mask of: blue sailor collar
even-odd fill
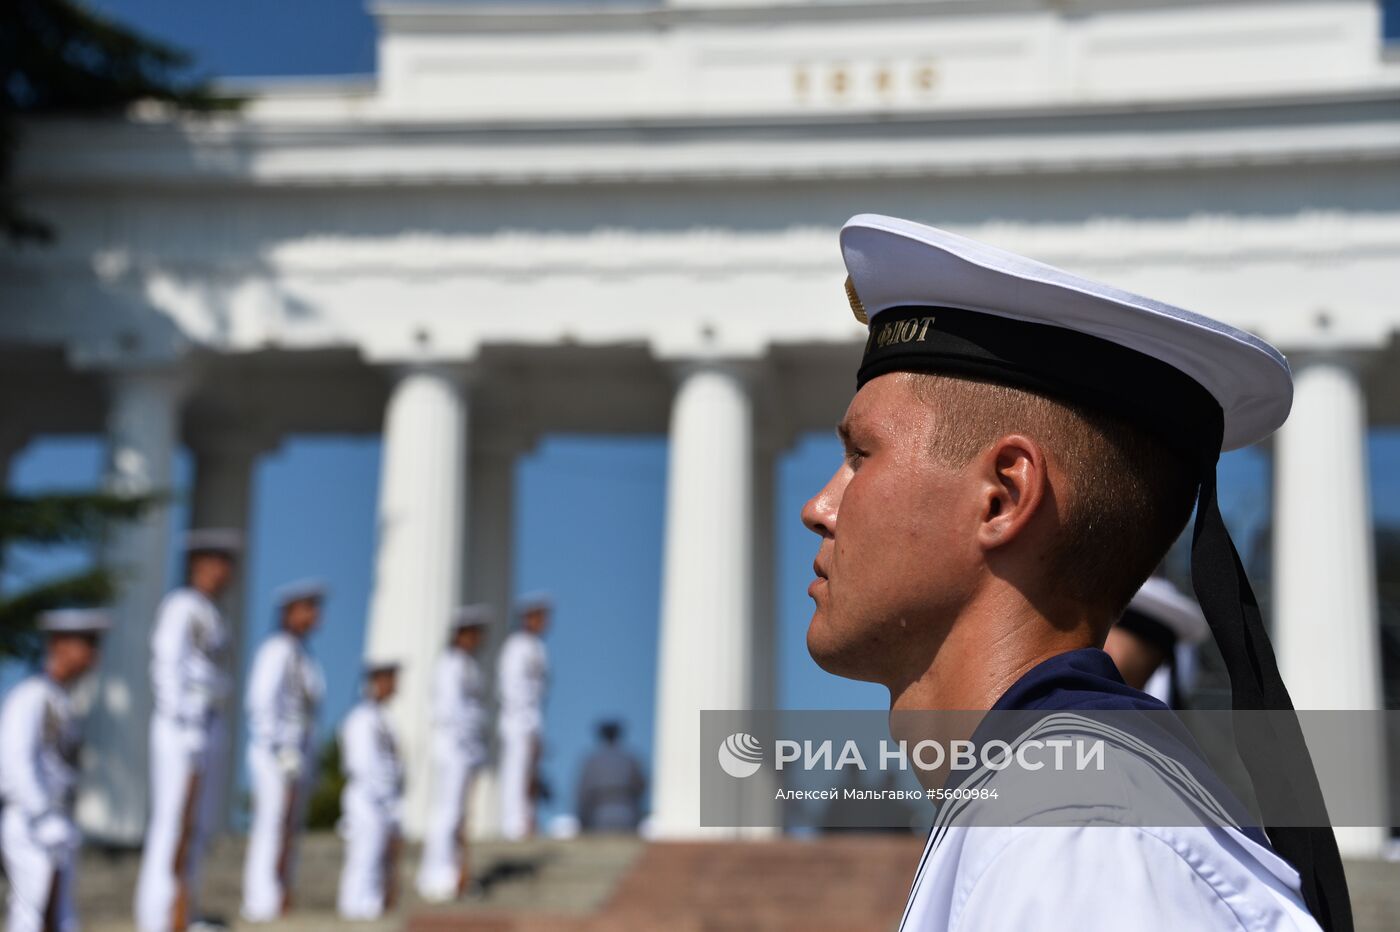
[[[1129,686],[1125,683],[1111,657],[1105,651],[1095,648],[1085,648],[1062,653],[1041,662],[1021,677],[993,706],[993,711],[1036,710],[1042,711],[1071,710],[1167,711],[1167,706],[1153,697]]]
[[[1111,657],[1099,648],[1085,648],[1062,653],[1041,662],[1021,677],[994,705],[992,711],[1009,712],[1017,711],[1046,712],[1064,711],[1153,712],[1168,714],[1145,718],[1139,722],[1142,738],[1189,769],[1219,803],[1236,816],[1239,830],[1256,843],[1273,850],[1267,835],[1249,819],[1247,810],[1214,772],[1192,736],[1161,701],[1126,684]]]

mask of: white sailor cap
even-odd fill
[[[490,624],[493,618],[493,612],[490,605],[485,603],[476,603],[461,606],[454,610],[451,619],[451,628],[454,632],[462,629],[486,626]]]
[[[273,591],[273,599],[275,607],[280,610],[292,603],[305,600],[324,601],[328,594],[328,587],[322,578],[304,578],[280,585]]]
[[[1134,419],[1166,418],[1171,425],[1202,431],[1193,397],[1203,389],[1220,409],[1223,434],[1216,453],[1258,442],[1282,425],[1291,407],[1293,380],[1283,354],[1258,337],[1204,316],[1127,292],[939,229],[885,216],[865,214],[850,219],[841,232],[841,246],[848,273],[848,297],[858,318],[871,325],[860,383],[884,372],[923,367],[952,374],[983,375],[988,367],[996,368],[995,378],[1090,404],[1102,401],[1112,408],[1130,408]],[[1169,376],[1183,374],[1195,389]]]
[[[46,611],[39,615],[36,622],[37,631],[49,634],[70,634],[103,633],[112,627],[112,618],[107,610],[94,608],[66,608]]]
[[[403,667],[402,661],[396,658],[388,657],[371,657],[364,660],[362,667],[363,675],[367,678],[384,673],[397,672]]]
[[[182,550],[187,554],[202,553],[213,553],[234,556],[241,552],[244,540],[242,532],[234,528],[200,528],[188,530],[181,541]]]
[[[1120,623],[1132,627],[1136,620],[1133,616],[1139,616],[1166,629],[1175,640],[1187,644],[1196,644],[1206,639],[1209,630],[1205,617],[1196,601],[1176,588],[1169,580],[1159,576],[1153,576],[1148,579],[1133,597]]]
[[[541,591],[533,591],[520,596],[516,602],[515,608],[517,616],[523,616],[538,611],[550,611],[553,607],[553,599],[548,593]]]

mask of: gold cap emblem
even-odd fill
[[[856,319],[863,325],[868,326],[869,322],[867,314],[862,302],[856,291],[851,277],[847,275],[844,286],[852,312]]]

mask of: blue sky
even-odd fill
[[[545,588],[557,596],[558,615],[551,639],[555,676],[547,720],[549,750],[545,765],[557,789],[567,796],[577,764],[592,742],[593,723],[605,716],[626,721],[631,745],[650,758],[666,458],[665,437],[548,437],[517,466],[516,592]],[[333,587],[325,625],[313,645],[329,672],[329,697],[321,722],[326,734],[352,702],[372,571],[375,500],[380,457],[378,436],[322,437],[288,437],[279,450],[262,458],[256,470],[248,578],[249,633],[256,639],[270,627],[270,590],[284,580],[305,575],[325,576]],[[94,5],[195,52],[202,72],[217,76],[372,73],[374,27],[359,0],[98,0]],[[776,508],[779,705],[789,708],[875,708],[885,703],[882,689],[832,678],[816,668],[805,654],[806,590],[815,540],[797,520],[801,504],[828,476],[840,454],[830,435],[804,437],[779,463]],[[22,490],[93,487],[101,475],[103,452],[99,437],[41,438],[13,463],[9,485]],[[1265,518],[1269,499],[1267,458],[1254,450],[1225,457],[1221,485],[1226,516],[1243,549]],[[1392,432],[1372,439],[1372,476],[1378,515],[1387,522],[1400,523],[1400,437]],[[10,554],[6,574],[34,578],[82,562],[82,553]],[[182,527],[191,476],[189,456],[182,454],[177,464],[172,527]],[[560,527],[587,527],[591,545],[580,548]],[[174,555],[167,568],[173,583]]]
[[[193,53],[195,72],[214,77],[369,74],[375,71],[375,27],[365,0],[134,0],[87,0],[87,5]]]

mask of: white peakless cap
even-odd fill
[[[243,547],[243,535],[239,530],[232,528],[200,528],[186,531],[181,543],[183,551],[187,553],[217,553],[234,556],[240,553]]]
[[[101,633],[109,630],[112,625],[112,617],[106,610],[91,608],[69,608],[52,610],[41,613],[38,617],[36,626],[39,631],[52,634],[63,633]]]
[[[1180,591],[1167,579],[1155,576],[1147,580],[1132,599],[1128,607],[1128,612],[1135,612],[1165,627],[1181,642],[1191,644],[1205,640],[1209,630],[1205,617],[1196,601]]]
[[[318,578],[306,578],[282,584],[275,589],[273,595],[274,606],[279,610],[294,602],[311,599],[322,601],[327,597],[328,588],[325,582]]]
[[[453,631],[467,628],[488,626],[494,617],[490,605],[483,603],[475,603],[461,606],[454,610],[451,621],[451,627]]]
[[[980,353],[1001,364],[1002,374],[1026,361],[1016,358],[1014,325],[995,329],[996,342],[978,339],[989,330],[985,317],[1040,325],[1041,337],[1048,328],[1080,334],[1133,351],[1180,372],[1206,390],[1223,411],[1223,441],[1218,449],[1236,449],[1267,437],[1283,423],[1291,407],[1292,381],[1287,361],[1273,346],[1253,335],[1202,315],[1134,294],[936,228],[885,216],[865,214],[851,218],[841,232],[841,247],[849,275],[848,296],[859,319],[871,324],[865,364],[883,364],[883,371],[919,368],[907,364],[925,354],[941,356],[940,371],[958,372],[958,355],[973,364]],[[1045,344],[1040,362],[1050,367],[1052,372],[1026,372],[1030,388],[1060,389],[1073,398],[1092,386],[1096,360],[1076,351],[1073,358],[1056,360],[1070,345]],[[1146,371],[1135,380],[1130,367],[1127,379],[1111,378],[1126,403],[1141,400],[1133,396],[1160,388]],[[1081,385],[1055,385],[1061,378],[1052,363],[1069,363],[1068,372]],[[889,329],[883,317],[893,310],[924,312],[892,314]],[[1031,335],[1025,344],[1035,350],[1038,335]]]
[[[553,599],[548,593],[541,591],[534,591],[520,596],[516,603],[516,614],[522,616],[535,611],[550,611],[553,607]]]
[[[363,670],[364,676],[368,677],[387,672],[399,671],[404,664],[399,660],[394,658],[367,658],[363,664]]]

